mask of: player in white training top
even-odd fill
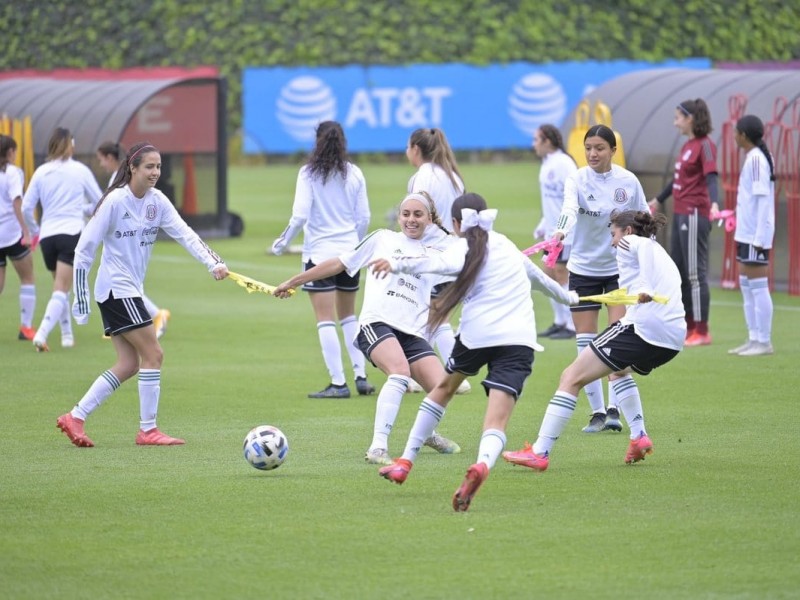
[[[36,298],[32,254],[32,238],[22,215],[21,206],[23,193],[24,175],[21,169],[14,164],[17,152],[17,142],[10,136],[0,135],[0,293],[4,290],[7,259],[10,260],[20,280],[19,300],[20,310],[20,322],[18,340],[32,340],[35,333],[32,324]]]
[[[627,210],[649,210],[641,184],[633,173],[611,162],[616,150],[616,136],[608,126],[596,125],[589,128],[584,138],[584,150],[588,164],[566,180],[563,207],[554,238],[562,241],[571,231],[574,235],[567,267],[569,274],[569,288],[578,292],[579,296],[602,294],[618,289],[616,251],[607,243],[611,212]],[[622,431],[613,388],[609,383],[608,412],[605,407],[602,381],[588,382],[584,389],[593,414],[583,432],[594,433],[604,430]],[[596,336],[599,329],[600,303],[583,302],[571,309],[576,332],[576,344],[579,355]],[[621,306],[608,306],[608,324],[616,322],[625,311]]]
[[[150,143],[138,143],[131,148],[124,165],[110,189],[106,191],[81,236],[75,251],[74,300],[72,312],[78,324],[87,324],[90,312],[89,273],[98,247],[103,244],[94,290],[105,332],[111,335],[117,358],[116,363],[97,378],[72,411],[59,417],[56,424],[77,447],[90,447],[94,445],[84,430],[84,422],[122,383],[137,374],[140,405],[140,427],[136,439],[138,445],[183,445],[184,440],[166,435],[157,429],[156,418],[159,402],[163,354],[150,316],[142,300],[146,270],[160,229],[165,231],[206,267],[217,281],[228,276],[227,266],[182,219],[170,200],[155,187],[161,172],[161,154]]]
[[[118,171],[123,164],[126,156],[126,151],[120,143],[111,141],[101,143],[96,152],[96,156],[101,167],[110,177],[108,183],[105,187],[107,190],[113,183]],[[171,312],[167,309],[159,308],[148,296],[143,294],[142,299],[153,321],[154,327],[156,331],[157,338],[161,338],[166,331],[169,319],[171,318]],[[108,336],[102,336],[106,339],[110,339]]]
[[[61,326],[61,347],[72,347],[74,343],[69,305],[69,294],[72,284],[75,247],[87,217],[92,214],[102,194],[94,176],[87,166],[73,159],[74,140],[69,130],[59,127],[52,134],[48,144],[47,162],[36,169],[23,198],[22,211],[31,235],[40,239],[39,243],[46,268],[54,275],[53,294],[48,303],[42,320],[32,341],[37,351],[48,351],[47,337],[57,323]],[[41,224],[37,223],[34,214],[37,204],[41,204],[42,211]]]
[[[389,377],[378,395],[372,442],[364,458],[370,464],[389,464],[388,439],[399,409],[402,398],[412,377],[428,391],[444,376],[444,370],[427,340],[428,304],[436,277],[415,275],[407,276],[398,275],[386,278],[367,277],[363,301],[359,317],[359,333],[347,342],[356,346]],[[437,237],[433,229],[440,231],[439,245],[446,239],[456,240],[444,232],[432,201],[427,195],[411,193],[400,204],[398,219],[401,231],[378,230],[365,237],[355,248],[336,258],[329,259],[295,276],[278,286],[274,292],[275,297],[288,297],[288,290],[315,280],[330,278],[345,271],[352,277],[377,256],[413,256],[441,252],[422,240]],[[456,443],[433,432],[425,439],[425,444],[442,453],[456,453],[461,450]]]
[[[400,485],[406,480],[422,443],[443,417],[446,407],[465,377],[477,375],[482,368],[488,365],[487,377],[482,381],[488,400],[476,463],[469,467],[465,479],[452,498],[453,510],[465,511],[497,460],[506,442],[505,430],[513,409],[532,370],[535,350],[543,350],[536,342],[536,328],[531,295],[531,283],[551,297],[559,298],[564,303],[578,303],[577,294],[566,291],[526,258],[508,238],[492,230],[497,211],[488,209],[485,200],[477,194],[467,193],[453,203],[453,222],[455,231],[460,237],[458,242],[437,256],[384,258],[373,262],[373,270],[382,273],[432,273],[457,275],[456,281],[432,304],[428,323],[434,325],[446,318],[458,303],[462,303],[461,319],[454,350],[446,366],[447,374],[422,402],[402,457],[378,471],[381,476]]]
[[[735,240],[740,271],[739,281],[744,301],[743,306],[748,335],[748,341],[732,350],[728,353],[743,356],[771,355],[773,351],[771,340],[773,305],[769,289],[769,261],[775,230],[775,170],[772,156],[763,139],[764,129],[762,121],[754,115],[746,115],[737,122],[735,136],[736,144],[747,152],[740,174],[737,191]]]
[[[365,236],[371,217],[365,180],[360,168],[348,161],[345,136],[340,123],[326,120],[317,127],[315,145],[306,164],[299,171],[291,219],[287,227],[271,246],[271,252],[280,255],[301,230],[304,234],[302,257],[304,268],[308,270],[353,248]],[[321,391],[307,394],[311,398],[349,398],[351,393],[345,378],[340,342],[335,320],[337,316],[354,373],[355,385],[359,395],[370,395],[376,390],[367,380],[364,355],[350,343],[357,333],[357,320],[355,316],[356,294],[359,288],[360,273],[351,275],[342,272],[321,280],[311,280],[302,288],[308,293],[316,317],[318,333],[323,358],[330,376],[330,384]]]
[[[558,128],[551,124],[543,124],[536,130],[533,140],[534,151],[542,161],[539,172],[539,179],[542,213],[542,217],[534,232],[534,239],[550,239],[555,233],[564,202],[564,188],[566,179],[576,173],[577,167],[573,159],[565,150],[562,136]],[[569,307],[553,299],[549,299],[554,316],[553,324],[537,335],[553,339],[575,339],[575,329]],[[563,242],[563,248],[553,269],[543,264],[542,269],[565,289],[569,289],[568,279],[569,275],[566,265],[570,255],[572,235],[568,235]]]
[[[623,317],[600,334],[562,373],[558,389],[549,403],[534,446],[527,444],[522,450],[506,452],[502,455],[506,461],[540,471],[548,469],[550,452],[574,412],[579,391],[588,382],[608,376],[617,394],[618,406],[630,428],[630,440],[624,461],[629,464],[642,460],[652,452],[653,444],[646,432],[641,401],[637,385],[631,375],[632,371],[644,376],[674,358],[683,347],[686,335],[685,313],[682,301],[680,272],[669,255],[655,239],[655,234],[667,221],[662,213],[651,215],[649,211],[626,210],[611,217],[611,244],[616,248],[620,287],[638,297],[638,303],[628,307]],[[664,304],[653,300],[656,295],[668,298]]]

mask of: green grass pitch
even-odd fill
[[[371,438],[375,396],[336,400],[308,400],[305,395],[329,382],[320,356],[312,310],[304,293],[283,301],[247,292],[228,281],[216,282],[176,243],[158,243],[147,279],[148,294],[173,315],[165,338],[159,425],[166,433],[187,438],[185,447],[135,447],[138,413],[137,380],[128,380],[86,424],[96,448],[76,449],[55,427],[56,416],[68,410],[115,357],[109,341],[102,341],[96,305],[88,326],[76,328],[76,348],[61,349],[57,329],[50,338],[52,352],[40,355],[16,339],[18,279],[9,267],[0,306],[0,408],[0,598],[402,598],[788,598],[800,595],[800,531],[798,418],[800,298],[775,293],[774,356],[745,359],[725,353],[745,338],[739,292],[712,290],[712,346],[686,349],[669,365],[638,381],[655,453],[637,466],[623,465],[627,434],[581,434],[589,413],[585,398],[552,455],[550,471],[540,475],[499,461],[468,513],[454,514],[449,500],[476,454],[486,400],[474,377],[472,394],[454,399],[439,430],[460,443],[464,452],[449,457],[423,450],[409,480],[401,488],[382,480],[362,458]],[[300,256],[267,257],[264,251],[289,220],[297,170],[296,166],[233,167],[230,172],[230,208],[243,216],[247,228],[242,238],[209,241],[234,270],[275,285],[300,268]],[[495,226],[525,248],[539,216],[537,173],[533,164],[465,164],[462,171],[469,186],[501,211]],[[507,432],[511,449],[533,439],[562,369],[576,355],[573,342],[551,341],[540,354]],[[244,462],[240,445],[249,428],[261,424],[275,424],[287,434],[291,449],[285,464],[273,472],[259,472]],[[402,198],[411,169],[408,165],[364,165],[375,227],[383,226],[385,213]],[[392,454],[400,454],[422,396],[407,395],[390,441]],[[37,325],[50,294],[50,279],[37,252]],[[548,300],[534,294],[540,329],[552,322]],[[369,380],[380,386],[385,378],[372,367]]]

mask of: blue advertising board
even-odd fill
[[[560,125],[583,96],[610,79],[637,70],[660,68],[711,68],[710,59],[697,58],[656,63],[641,61],[591,61],[538,64],[525,62],[479,66],[460,64],[391,66],[298,67],[246,68],[243,74],[243,113],[244,151],[249,154],[306,152],[313,146],[315,126],[323,120],[337,120],[344,126],[350,152],[403,151],[409,135],[417,128],[436,127],[444,130],[455,150],[527,148],[538,125],[545,123]]]

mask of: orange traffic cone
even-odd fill
[[[197,214],[197,199],[194,164],[193,157],[190,153],[184,156],[184,183],[183,190],[182,211],[184,215],[193,215]]]

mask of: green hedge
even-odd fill
[[[637,59],[654,60],[703,56],[722,61],[788,60],[800,58],[799,12],[797,0],[687,0],[678,3],[661,0],[630,0],[617,2],[545,0],[316,0],[228,0],[205,3],[165,0],[135,3],[111,3],[106,0],[51,0],[45,3],[24,0],[20,2],[4,2],[0,8],[0,35],[5,49],[0,54],[1,69],[80,67],[184,66],[217,65],[229,81],[229,127],[232,133],[240,124],[241,69],[250,66],[436,63],[461,62],[480,64],[523,60],[537,62],[589,59]]]

